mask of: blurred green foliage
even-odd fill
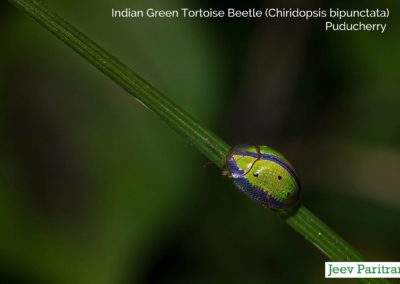
[[[322,283],[325,258],[275,216],[243,197],[218,171],[151,113],[26,16],[2,2],[1,17],[2,51],[0,55],[0,136],[0,220],[2,227],[0,238],[0,282],[27,283],[292,283]],[[56,0],[47,2],[54,9],[151,82],[204,124],[220,133],[232,143],[251,142],[270,145],[286,153],[298,169],[304,188],[304,203],[372,260],[397,260],[399,254],[400,158],[400,118],[397,110],[400,104],[399,17],[391,16],[386,34],[362,33],[325,33],[318,21],[293,25],[293,21],[265,22],[237,20],[111,19],[111,8],[126,7],[180,8],[184,6],[207,7],[213,3],[194,1],[95,1],[70,1]],[[381,2],[394,10],[398,7],[393,1]],[[324,6],[347,5],[339,2],[323,2]],[[358,0],[350,5],[367,5]],[[313,5],[305,1],[301,5]]]

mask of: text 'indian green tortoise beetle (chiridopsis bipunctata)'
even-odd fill
[[[286,158],[278,152],[271,148],[266,146],[245,145],[235,146],[227,157],[226,162],[228,170],[225,174],[232,178],[236,186],[249,197],[267,207],[275,209],[287,209],[296,206],[300,198],[300,186],[298,178],[292,166]]]

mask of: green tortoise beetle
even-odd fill
[[[266,207],[277,209],[286,209],[291,208],[298,204],[300,197],[300,184],[295,171],[289,161],[281,154],[275,150],[267,146],[245,145],[235,146],[226,158],[227,170],[224,174],[233,179],[235,186],[252,199]]]

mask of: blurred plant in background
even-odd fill
[[[32,21],[3,2],[0,9],[3,40],[0,62],[1,115],[0,120],[0,219],[2,226],[0,249],[0,282],[27,283],[215,283],[321,283],[323,276],[323,257],[273,215],[248,200],[179,137],[133,99]],[[148,8],[210,7],[217,4],[205,1],[108,1],[84,2],[59,0],[47,3],[137,71],[205,124],[221,133],[232,144],[247,142],[270,145],[281,150],[293,161],[301,177],[304,190],[304,202],[372,260],[398,260],[400,229],[398,222],[400,201],[399,96],[399,18],[390,17],[386,34],[362,33],[326,33],[318,21],[287,20],[111,19],[111,8]],[[350,3],[305,1],[292,3],[287,6],[355,7],[364,3],[355,1]],[[277,1],[238,3],[226,4],[237,8],[279,6]],[[396,9],[392,1],[379,4]]]

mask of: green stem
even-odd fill
[[[279,215],[290,225],[301,234],[306,237],[307,240],[317,245],[319,249],[333,261],[363,261],[363,257],[338,235],[305,207],[302,205],[293,212],[287,211],[278,212]]]
[[[133,71],[122,63],[64,20],[35,0],[10,0],[8,1],[29,15],[97,68],[123,88],[160,117],[171,127],[185,138],[221,169],[225,168],[225,158],[229,152],[230,147],[212,132],[203,127],[189,115],[181,109]],[[331,259],[335,261],[362,261],[363,259],[360,254],[345,241],[302,205],[297,210],[281,211],[276,211],[288,224]],[[362,283],[390,283],[384,279],[361,279]]]

